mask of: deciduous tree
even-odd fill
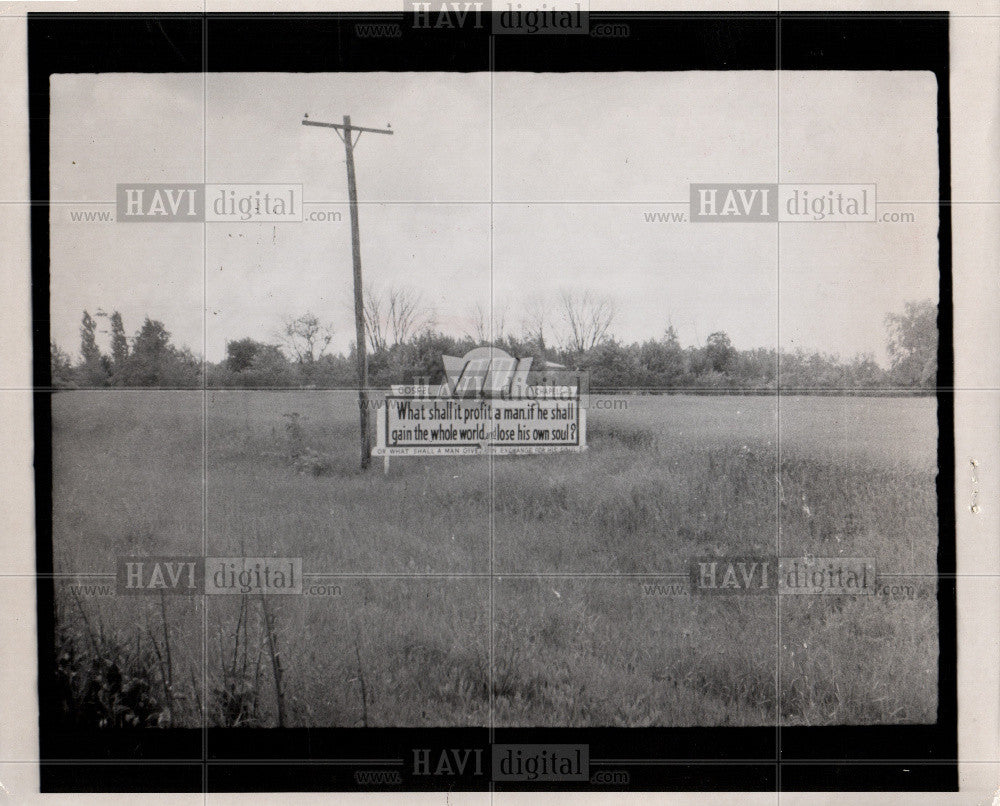
[[[331,325],[325,324],[314,314],[309,311],[298,317],[286,319],[279,336],[286,347],[295,357],[299,363],[312,363],[322,355],[328,347],[334,335],[334,331]]]
[[[903,314],[891,313],[886,316],[886,325],[888,332],[888,351],[890,359],[892,380],[897,385],[930,388],[934,386],[937,373],[938,334],[937,321],[938,306],[929,299],[917,302],[906,302]]]
[[[564,326],[563,341],[567,350],[572,353],[583,353],[593,348],[607,338],[616,315],[616,307],[613,299],[605,295],[598,295],[588,291],[573,291],[565,290],[560,295],[560,311]]]

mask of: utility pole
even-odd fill
[[[331,128],[335,130],[345,146],[351,224],[356,330],[356,350],[358,365],[358,387],[361,440],[361,469],[368,469],[371,457],[371,445],[369,433],[368,373],[365,328],[357,195],[353,149],[363,132],[393,134],[393,130],[352,126],[350,116],[344,115],[343,124],[316,122],[307,117],[301,121],[303,125]],[[357,139],[352,135],[358,131]]]

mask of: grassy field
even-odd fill
[[[75,719],[102,724],[199,725],[203,708],[211,725],[484,725],[512,725],[746,725],[934,722],[937,705],[937,615],[933,577],[886,578],[910,589],[883,596],[689,596],[684,576],[692,556],[763,555],[874,558],[881,574],[932,574],[936,571],[936,412],[934,399],[781,398],[727,397],[639,396],[615,398],[588,412],[588,452],[511,458],[394,458],[390,474],[357,471],[356,402],[350,394],[325,392],[59,392],[53,399],[55,571],[68,574],[112,574],[121,555],[285,556],[302,557],[305,574],[322,587],[311,595],[280,597],[114,597],[109,590],[63,583],[56,601],[65,704]]]

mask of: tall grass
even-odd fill
[[[116,555],[202,553],[202,526],[209,556],[296,556],[314,580],[338,584],[337,596],[213,596],[204,601],[106,598],[75,602],[66,590],[59,593],[58,620],[67,717],[101,724],[266,726],[283,725],[484,725],[492,698],[501,725],[825,724],[933,721],[936,712],[937,644],[935,586],[926,580],[911,598],[818,596],[738,597],[651,595],[642,585],[651,581],[680,581],[692,556],[765,555],[873,558],[885,574],[934,574],[937,548],[933,400],[821,400],[809,406],[772,398],[630,397],[628,410],[590,411],[588,452],[528,457],[401,459],[387,476],[357,470],[356,401],[346,392],[211,392],[204,424],[200,392],[63,392],[54,397],[55,570],[65,573],[112,572]],[[347,578],[336,574],[388,574],[400,576]]]

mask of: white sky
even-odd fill
[[[937,209],[933,203],[879,208],[915,212],[917,221],[909,224],[646,224],[643,212],[686,211],[689,182],[809,182],[878,183],[879,201],[934,202],[937,198],[936,84],[932,74],[908,72],[730,72],[574,74],[117,74],[52,76],[51,182],[52,211],[52,336],[65,350],[78,350],[81,310],[120,310],[130,335],[147,315],[164,321],[176,341],[215,361],[223,357],[227,338],[273,339],[283,317],[311,310],[335,324],[334,349],[345,350],[353,337],[350,234],[342,144],[332,130],[302,127],[301,116],[336,122],[347,112],[357,125],[394,128],[394,136],[362,135],[356,154],[365,281],[381,288],[404,285],[422,289],[444,331],[462,335],[477,303],[506,305],[509,329],[528,299],[554,300],[560,289],[578,287],[615,296],[619,312],[613,333],[625,342],[659,336],[670,320],[684,344],[701,343],[712,330],[727,330],[737,347],[796,347],[885,358],[883,316],[913,299],[937,298]],[[72,222],[70,211],[113,209],[117,182],[194,182],[301,183],[310,209],[340,211],[341,223],[234,224],[129,224]]]

